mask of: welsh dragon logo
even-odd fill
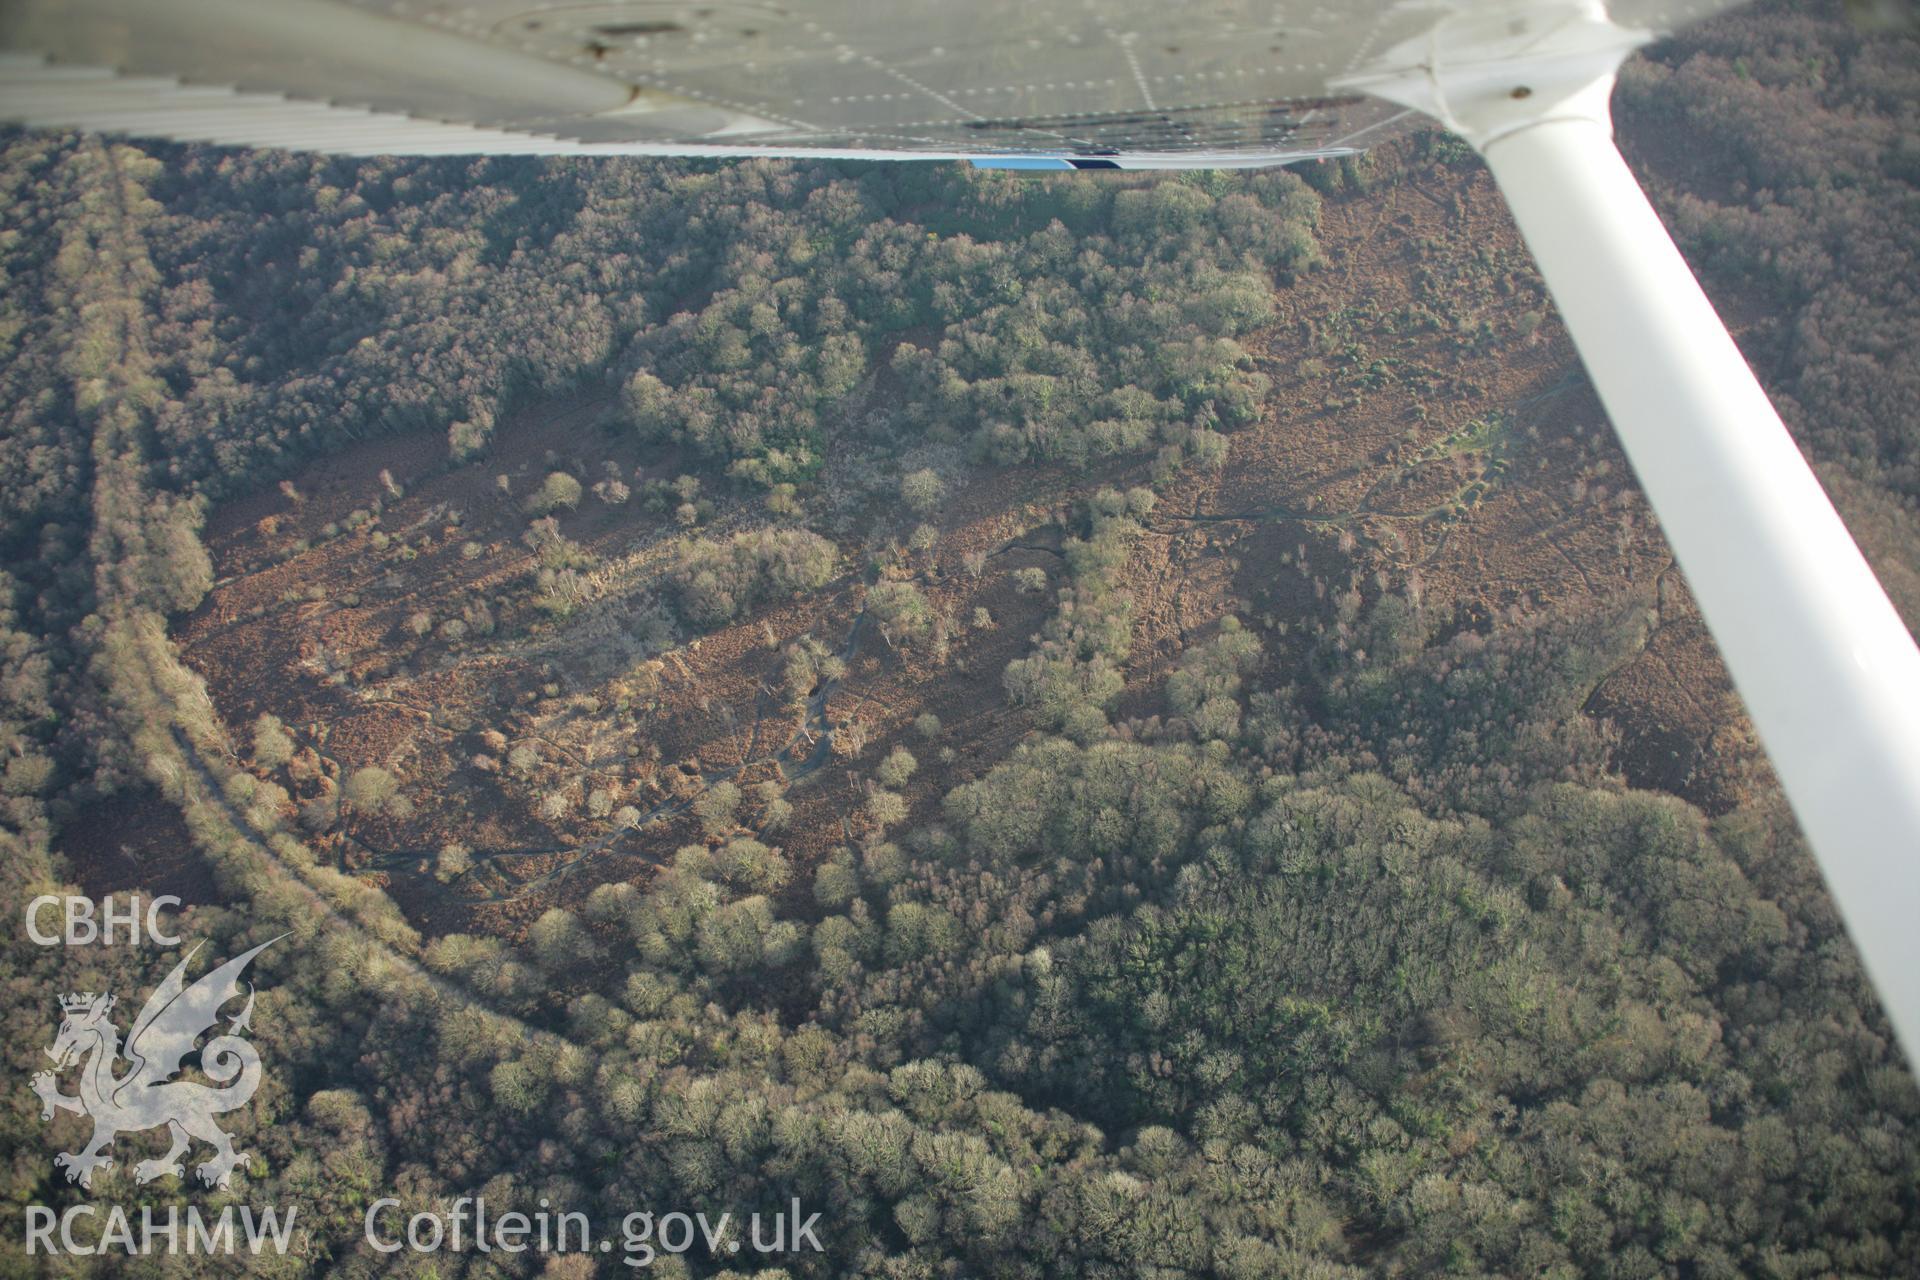
[[[200,1071],[222,1088],[175,1078],[200,1036],[219,1020],[221,1007],[241,994],[241,977],[249,964],[277,938],[251,949],[188,985],[184,973],[200,945],[195,945],[150,996],[133,1023],[123,1052],[129,1069],[115,1076],[122,1054],[118,1030],[107,1018],[117,999],[108,992],[68,994],[60,998],[63,1017],[56,1040],[45,1052],[56,1063],[53,1071],[39,1071],[31,1085],[43,1103],[43,1121],[65,1109],[94,1119],[92,1139],[78,1152],[62,1152],[53,1159],[71,1181],[89,1189],[94,1171],[114,1163],[103,1151],[118,1134],[167,1127],[172,1147],[160,1158],[138,1162],[133,1173],[140,1184],[165,1175],[184,1177],[182,1158],[196,1139],[215,1148],[213,1158],[196,1166],[196,1174],[208,1187],[225,1187],[245,1153],[237,1152],[214,1117],[245,1105],[255,1094],[262,1074],[258,1053],[241,1034],[249,1030],[255,994],[248,983],[244,1008],[228,1018],[228,1027],[199,1049]],[[56,1076],[81,1060],[77,1097],[60,1094]]]

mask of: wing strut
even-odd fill
[[[1608,104],[1620,60],[1653,34],[1615,27],[1600,4],[1533,4],[1445,18],[1433,34],[1387,55],[1378,71],[1347,82],[1434,115],[1482,152],[1536,260],[1742,696],[1910,1062],[1920,1055],[1920,652],[1614,145]]]

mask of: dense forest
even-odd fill
[[[1301,549],[1255,572],[1313,580],[1294,619],[1223,609],[1162,670],[1142,662],[1136,563],[1182,478],[1219,471],[1286,376],[1366,379],[1389,361],[1274,336],[1278,303],[1323,268],[1322,219],[1425,165],[1484,174],[1435,135],[1402,137],[1374,158],[1297,173],[1023,176],[932,166],[332,159],[13,132],[0,135],[0,898],[15,921],[32,895],[105,882],[76,829],[117,804],[178,839],[206,882],[181,930],[224,957],[290,930],[257,964],[264,1086],[228,1124],[253,1159],[230,1193],[133,1182],[131,1134],[92,1199],[299,1204],[300,1248],[288,1259],[26,1258],[24,1206],[86,1199],[51,1163],[83,1121],[44,1122],[27,1087],[67,991],[113,991],[134,1008],[176,958],[153,950],[4,945],[4,1274],[581,1276],[624,1269],[590,1256],[374,1254],[361,1233],[372,1200],[576,1208],[610,1224],[634,1207],[820,1210],[824,1249],[751,1266],[701,1250],[653,1263],[664,1275],[1820,1277],[1913,1275],[1920,1248],[1920,1097],[1786,807],[1747,745],[1751,781],[1714,811],[1625,781],[1616,727],[1588,712],[1597,680],[1648,639],[1646,599],[1466,616],[1310,520],[1287,526]],[[579,514],[645,525],[659,578],[622,620],[622,670],[596,688],[642,756],[663,663],[793,601],[844,586],[887,661],[931,663],[996,619],[947,608],[947,583],[985,578],[985,557],[943,556],[937,522],[964,483],[1048,467],[1053,545],[1008,580],[1037,621],[990,681],[1022,732],[989,752],[928,714],[880,750],[829,724],[818,754],[853,796],[822,853],[799,854],[788,792],[741,775],[644,816],[608,783],[580,784],[579,823],[648,842],[649,871],[576,884],[516,930],[435,930],[343,852],[436,803],[380,764],[321,774],[317,735],[290,716],[239,711],[180,655],[170,628],[220,585],[208,520],[352,448],[427,439],[436,475],[479,478],[527,563],[498,600],[454,599],[394,645],[549,642],[587,624],[599,555]],[[1622,141],[1794,427],[1882,565],[1914,562],[1920,503],[1920,300],[1920,60],[1910,37],[1863,35],[1831,4],[1768,3],[1651,49],[1622,82]],[[808,733],[849,659],[814,637],[766,646],[775,711]],[[647,474],[541,454],[529,483],[506,469],[513,424],[544,405],[587,406],[576,454],[642,450]],[[1457,323],[1462,348],[1534,342],[1541,288],[1502,279],[1491,320]],[[382,490],[331,533],[417,553],[381,523],[405,486],[382,471]],[[540,749],[488,728],[479,772],[533,778]],[[476,854],[449,841],[437,874],[459,884]]]

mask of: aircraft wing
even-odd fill
[[[1402,0],[1350,0],[1336,4],[1258,0],[837,0],[555,3],[549,0],[8,0],[0,6],[0,120],[170,139],[348,154],[743,155],[975,160],[1041,168],[1177,168],[1257,165],[1349,154],[1379,139],[1412,111],[1330,84],[1429,29],[1447,6]],[[1730,0],[1624,0],[1611,6],[1616,22],[1662,30],[1730,6]]]

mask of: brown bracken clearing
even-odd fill
[[[384,886],[423,930],[517,933],[551,904],[573,905],[600,882],[643,879],[679,846],[707,838],[691,805],[714,784],[783,781],[791,821],[759,834],[805,869],[870,823],[863,804],[876,764],[901,744],[921,763],[903,790],[914,825],[938,821],[941,795],[992,766],[1034,725],[1005,699],[1000,674],[1049,616],[1051,594],[1020,592],[1011,571],[1039,566],[1058,583],[1065,515],[1096,487],[1145,483],[1146,462],[1082,474],[1044,467],[970,469],[932,520],[941,536],[932,552],[881,552],[951,623],[948,647],[891,644],[861,617],[874,526],[906,531],[915,520],[892,503],[872,502],[826,525],[842,552],[840,575],[819,592],[758,607],[722,628],[654,652],[646,639],[679,523],[637,500],[645,479],[671,479],[692,462],[599,426],[603,405],[583,402],[528,407],[501,425],[490,455],[454,467],[437,435],[370,441],[215,513],[206,532],[219,584],[174,636],[243,750],[259,713],[278,715],[300,748],[289,766],[267,771],[302,804],[334,793],[362,766],[390,769],[407,803],[398,812],[344,813],[308,837],[321,855]],[[1483,627],[1514,613],[1581,609],[1633,593],[1658,614],[1645,649],[1595,687],[1587,708],[1619,725],[1626,776],[1721,810],[1743,785],[1722,759],[1751,757],[1742,715],[1677,571],[1484,170],[1424,161],[1412,143],[1379,155],[1373,189],[1328,198],[1320,231],[1326,267],[1278,294],[1280,317],[1256,349],[1274,385],[1263,420],[1234,434],[1224,468],[1184,472],[1167,485],[1126,570],[1137,609],[1121,718],[1162,713],[1161,683],[1186,646],[1232,611],[1258,630],[1268,655],[1261,685],[1287,684],[1312,631],[1346,589],[1415,591],[1458,627]],[[555,618],[539,607],[523,500],[554,469],[629,482],[637,499],[618,505],[587,496],[559,530],[596,559],[571,613]],[[782,686],[785,648],[809,635],[847,662],[797,713]],[[707,480],[715,506],[698,533],[716,536],[773,522],[760,500]],[[126,839],[103,821],[69,828],[64,842],[80,861]],[[942,725],[930,740],[913,727],[929,711]],[[760,804],[747,800],[739,830],[754,829]],[[471,866],[439,857],[456,840]],[[621,831],[615,817],[630,807],[641,824]]]

